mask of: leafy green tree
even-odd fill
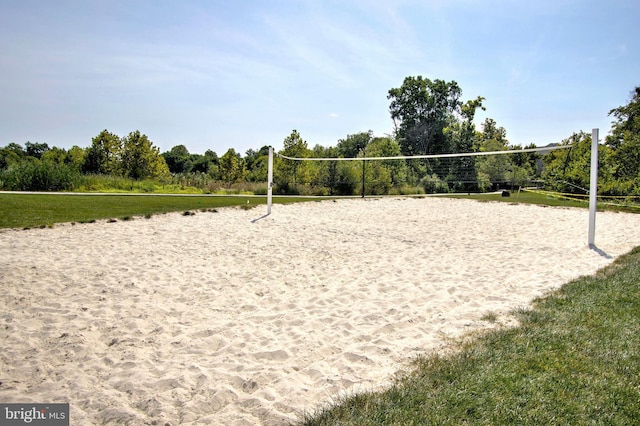
[[[498,185],[510,181],[510,174],[512,171],[512,163],[507,155],[491,155],[487,156],[481,156],[477,158],[476,164],[479,182],[482,190],[487,190],[493,185]],[[495,139],[483,140],[480,147],[480,152],[489,152],[506,150],[507,148],[500,142]]]
[[[244,158],[247,170],[247,180],[251,182],[267,182],[268,166],[268,160],[269,146],[263,146],[260,150],[256,151],[251,149],[246,151]]]
[[[477,99],[468,101],[461,105],[460,110],[460,119],[453,121],[449,126],[443,130],[450,142],[452,152],[459,153],[465,153],[474,152],[477,147],[480,136],[476,129],[474,122],[475,114],[478,109],[484,110],[483,103],[484,98],[478,97]],[[477,190],[476,175],[476,157],[454,157],[445,162],[440,161],[439,168],[447,172],[445,176],[444,171],[440,173],[451,186],[451,190],[455,192],[467,192]]]
[[[399,144],[395,140],[390,137],[377,137],[372,139],[367,148],[367,157],[396,157],[402,155]],[[388,171],[388,176],[390,180],[389,184],[395,186],[405,184],[407,180],[407,163],[403,160],[380,160],[373,163],[378,163]]]
[[[417,77],[406,77],[401,87],[389,89],[388,97],[391,101],[390,108],[391,117],[394,122],[397,136],[403,155],[415,155],[434,154],[450,152],[448,142],[443,131],[450,124],[455,113],[459,112],[461,105],[460,97],[462,92],[456,81],[447,82],[437,79],[433,81],[418,75]]]
[[[86,151],[83,167],[83,173],[106,174],[115,174],[119,172],[122,152],[122,141],[118,136],[105,129],[98,135],[92,139],[92,145]]]
[[[81,171],[83,165],[85,160],[86,154],[86,150],[75,145],[67,151],[67,155],[65,159],[65,163],[69,165],[76,170]]]
[[[465,102],[460,101],[462,91],[456,81],[432,80],[418,76],[416,77],[406,77],[401,87],[389,90],[388,97],[391,101],[390,111],[395,127],[395,133],[403,155],[426,155],[467,151],[473,143],[473,117],[477,108],[482,108],[483,97]],[[409,177],[413,184],[427,176],[437,175],[440,180],[458,174],[464,160],[444,163],[439,158],[430,160],[414,160],[407,163],[410,169]],[[456,166],[452,171],[451,165]]]
[[[172,148],[168,151],[161,154],[165,160],[168,168],[170,172],[175,174],[182,173],[188,173],[192,170],[193,164],[191,160],[189,152],[185,145],[177,145]]]
[[[545,155],[543,158],[545,169],[542,176],[548,189],[566,193],[578,193],[585,194],[588,190],[590,182],[590,169],[591,135],[584,132],[579,132],[562,141],[559,145],[571,145],[570,149],[555,150]]]
[[[297,184],[304,183],[309,183],[310,179],[309,172],[309,164],[306,162],[277,158],[274,174],[274,181],[276,185],[276,191],[283,193],[297,193]],[[309,156],[309,151],[307,142],[303,140],[297,130],[293,130],[291,134],[285,138],[283,150],[279,154],[293,158],[304,158]]]
[[[147,136],[137,130],[122,139],[121,169],[123,176],[134,179],[157,178],[164,178],[169,174],[169,170],[165,160],[160,154],[158,148],[154,146]]]
[[[73,146],[71,149],[67,150],[53,146],[42,154],[41,161],[51,164],[66,165],[77,171],[81,171],[85,158],[85,150],[77,146]]]
[[[192,172],[199,173],[204,173],[204,174],[208,173],[211,163],[210,159],[204,155],[198,154],[190,154],[189,159],[192,165]]]
[[[493,186],[503,184],[512,180],[513,176],[513,165],[508,155],[478,156],[475,163],[476,166],[479,189],[483,191],[489,190]],[[506,130],[502,127],[498,127],[496,121],[487,117],[482,125],[483,129],[479,136],[477,144],[477,151],[484,152],[503,151],[508,149],[508,141],[506,137]]]
[[[57,164],[65,164],[65,160],[67,156],[67,152],[65,149],[56,147],[54,146],[42,154],[41,159],[46,162]]]
[[[37,143],[26,142],[25,145],[26,155],[34,158],[41,159],[44,153],[50,149],[47,143]]]
[[[519,153],[517,152],[509,156],[512,163],[513,180],[515,185],[521,186],[526,184],[535,178],[540,177],[541,169],[541,156],[536,152],[525,152]],[[508,149],[516,151],[524,148],[517,146],[510,146]],[[536,148],[536,144],[528,144],[524,149]]]
[[[366,149],[373,137],[373,133],[370,129],[368,132],[361,132],[353,135],[349,135],[344,139],[339,139],[337,146],[337,157],[352,158],[358,157],[360,155],[362,150]]]
[[[611,156],[611,160],[614,165],[613,173],[615,179],[626,182],[631,191],[636,194],[640,194],[640,85],[633,90],[629,102],[625,105],[611,110],[608,114],[614,116],[615,120],[612,124],[612,130],[610,135],[606,139],[606,145],[612,148],[613,152]]]
[[[364,180],[365,184],[364,193],[371,195],[379,195],[388,194],[392,183],[391,172],[381,161],[377,161],[367,161],[364,168],[365,178]],[[366,151],[361,154],[369,157],[372,155]],[[362,175],[362,169],[361,167],[358,174]]]
[[[0,170],[6,169],[13,165],[17,165],[26,155],[26,153],[20,144],[13,143],[9,143],[6,147],[0,148]]]
[[[207,174],[211,177],[215,179],[219,178],[218,168],[219,164],[219,159],[217,154],[209,149],[205,151],[204,156],[208,163],[209,164]]]
[[[236,182],[244,178],[245,174],[245,166],[244,161],[240,155],[231,147],[219,160],[219,174],[221,180],[230,183]]]
[[[354,195],[360,180],[358,176],[360,170],[358,162],[333,160],[334,161],[325,161],[313,162],[310,164],[311,172],[311,184],[317,187],[321,187],[326,188],[326,195]],[[326,148],[316,144],[312,151],[313,157],[326,158],[340,158],[339,150],[335,147],[330,147]]]
[[[506,130],[502,127],[498,127],[496,121],[490,118],[486,118],[482,125],[482,129],[481,136],[479,142],[494,140],[504,147],[508,147],[508,141],[506,135]]]

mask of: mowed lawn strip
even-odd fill
[[[176,211],[191,211],[195,212],[202,209],[212,209],[231,206],[243,206],[248,207],[266,204],[266,197],[232,196],[186,196],[164,195],[83,195],[2,193],[0,197],[0,228],[23,228],[28,227],[51,226],[57,223],[80,222],[112,218],[117,219],[136,216],[143,216]],[[307,200],[303,198],[282,198],[276,197],[274,203],[297,202]]]
[[[532,204],[555,207],[566,207],[589,208],[589,201],[586,199],[581,200],[562,196],[552,193],[547,193],[540,191],[533,191],[524,190],[520,191],[512,191],[507,198],[499,193],[473,194],[469,195],[463,194],[451,194],[446,196],[452,198],[476,200],[482,202],[503,202],[513,204]],[[617,201],[607,202],[597,201],[597,211],[613,211],[635,213],[640,213],[640,205],[637,203],[638,197],[631,197],[627,200],[621,199]]]
[[[299,424],[306,425],[496,425],[516,424],[525,425],[560,424],[583,425],[604,424],[621,425],[640,424],[640,246],[594,275],[574,280],[546,297],[537,299],[531,309],[521,309],[514,314],[521,323],[518,327],[489,332],[466,341],[451,355],[427,356],[416,361],[415,370],[407,373],[385,392],[359,394],[339,400],[333,405],[309,414]]]

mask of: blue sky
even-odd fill
[[[280,150],[283,140],[296,128],[309,145],[333,146],[349,134],[372,130],[377,137],[393,132],[389,111],[388,89],[400,86],[407,75],[457,81],[463,91],[462,100],[483,96],[487,110],[476,117],[477,124],[489,116],[506,129],[510,143],[545,145],[569,137],[573,132],[599,127],[601,136],[610,132],[609,110],[627,103],[631,90],[640,84],[640,3],[635,0],[586,1],[432,0],[413,1],[319,0],[248,0],[242,1],[166,0],[1,0],[0,13],[0,146],[31,141],[66,148],[76,145],[86,147],[103,128],[122,136],[137,129],[146,134],[162,152],[182,143],[194,154],[210,149],[222,156],[230,147],[241,153],[270,144]]]

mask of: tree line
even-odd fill
[[[522,152],[509,155],[405,160],[300,162],[276,157],[274,172],[275,194],[352,195],[364,192],[371,194],[487,191],[511,186],[542,185],[561,192],[579,193],[588,189],[590,136],[579,131],[560,143],[571,144],[572,148],[543,154]],[[91,145],[85,148],[75,146],[67,150],[42,143],[9,144],[0,149],[0,188],[12,190],[71,190],[79,188],[86,176],[115,176],[132,180],[152,179],[159,182],[201,187],[228,186],[244,182],[257,184],[266,192],[268,146],[247,150],[243,156],[232,148],[219,157],[212,149],[202,154],[190,153],[185,145],[178,145],[163,153],[145,135],[136,130],[122,137],[105,130],[91,140]],[[389,110],[394,126],[393,135],[375,137],[371,131],[359,132],[338,140],[336,146],[309,145],[295,129],[286,137],[279,153],[289,157],[356,158],[385,157],[511,150],[530,148],[510,145],[505,129],[488,117],[477,130],[474,121],[476,111],[484,109],[482,97],[462,101],[462,90],[455,81],[432,80],[419,76],[405,78],[401,86],[388,90]],[[611,132],[600,146],[600,193],[612,195],[640,195],[640,87],[636,87],[627,105],[610,110],[614,119]]]

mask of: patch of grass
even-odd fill
[[[532,204],[545,206],[564,207],[589,208],[589,203],[585,200],[572,199],[564,197],[560,197],[550,194],[534,191],[523,190],[519,192],[514,192],[508,197],[504,197],[499,193],[475,194],[470,195],[458,194],[451,194],[446,196],[450,198],[470,199],[482,202],[503,202],[511,204]],[[602,202],[598,202],[597,207],[598,211],[620,211],[636,213],[640,212],[638,206],[626,205],[628,206],[616,205]]]
[[[640,251],[638,247],[595,275],[574,280],[548,296],[535,301],[532,309],[521,309],[515,312],[520,323],[518,327],[491,331],[463,343],[459,351],[447,356],[426,356],[416,361],[414,370],[406,373],[384,392],[361,394],[342,399],[337,404],[308,415],[299,423],[303,425],[386,425],[531,424],[638,424],[640,419],[640,338],[638,325],[640,321]]]
[[[85,223],[117,217],[134,216],[144,216],[168,212],[193,211],[204,209],[214,210],[222,207],[246,205],[249,199],[252,205],[261,205],[266,204],[266,197],[220,196],[133,195],[94,195],[80,194],[76,195],[62,194],[35,194],[1,193],[0,198],[0,228],[20,228],[69,222]],[[285,203],[309,201],[309,198],[280,197],[274,197],[273,203]]]
[[[497,322],[498,318],[498,315],[494,312],[486,312],[481,318],[482,321],[486,321],[492,323],[493,323]]]

